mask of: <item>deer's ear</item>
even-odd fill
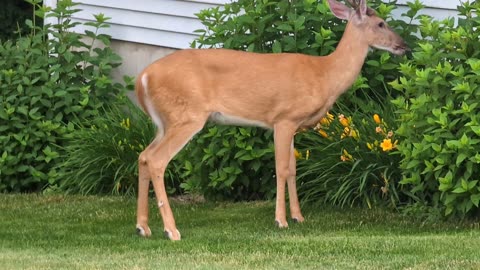
[[[329,4],[330,8],[330,9],[332,12],[337,18],[345,20],[349,20],[350,16],[353,11],[352,9],[341,3],[336,1],[337,0],[327,0]]]

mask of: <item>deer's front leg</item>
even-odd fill
[[[275,217],[275,221],[278,227],[282,228],[289,227],[286,218],[285,193],[285,189],[287,178],[291,175],[290,168],[291,144],[296,128],[294,124],[289,122],[285,122],[274,125],[275,158],[277,184],[276,205]]]
[[[192,117],[182,121],[177,121],[175,125],[171,125],[168,129],[166,129],[164,137],[156,145],[152,146],[147,156],[149,172],[157,200],[158,207],[164,224],[164,231],[167,237],[172,240],[180,240],[181,236],[179,231],[177,230],[174,217],[168,199],[164,181],[164,176],[167,166],[170,161],[197,132],[201,130],[207,117],[201,118],[198,115],[194,122]],[[188,117],[188,115],[183,116]]]
[[[294,143],[292,139],[291,145],[290,156],[289,171],[290,173],[287,179],[288,191],[289,195],[290,211],[291,217],[294,222],[303,222],[304,218],[301,212],[300,206],[297,193],[296,182],[296,160],[294,152]]]

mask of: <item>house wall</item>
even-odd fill
[[[103,0],[76,0],[79,4],[77,8],[83,10],[74,15],[75,21],[84,22],[93,20],[93,14],[103,13],[110,18],[110,28],[102,29],[102,32],[111,35],[114,40],[111,46],[124,58],[124,64],[117,72],[116,77],[121,77],[125,74],[131,76],[137,74],[147,65],[157,59],[178,49],[188,48],[197,35],[194,31],[204,27],[195,16],[200,10],[217,6],[230,2],[230,0]],[[422,11],[439,19],[457,15],[455,9],[461,0],[421,0],[428,8]],[[399,7],[393,14],[398,17],[407,10],[405,6],[408,0],[398,0]],[[74,30],[82,34],[86,30],[86,26],[79,26]],[[44,0],[45,5],[54,6],[57,0]]]
[[[132,76],[136,76],[138,74],[149,64],[160,58],[161,58],[177,50],[178,49],[169,48],[146,44],[136,43],[126,41],[116,40],[112,40],[111,47],[115,52],[121,56],[123,60],[123,64],[114,71],[113,78],[119,81],[121,81],[124,75]]]

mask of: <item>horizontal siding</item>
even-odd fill
[[[428,15],[440,20],[445,19],[451,17],[456,17],[457,13],[456,7],[460,4],[460,0],[420,0],[426,7],[420,11],[420,14]],[[408,11],[407,2],[411,1],[413,0],[398,0],[397,4],[400,6],[392,12],[392,15],[397,18],[401,18],[403,13],[405,13]]]
[[[116,9],[112,12],[112,8],[96,6],[84,5],[79,7],[79,8],[83,10],[75,14],[74,18],[80,21],[84,21],[92,18],[92,14],[102,13],[111,18],[109,23],[118,29],[125,26],[129,26],[153,30],[166,31],[190,34],[197,29],[201,28],[202,25],[198,19],[192,17],[180,16],[178,15],[174,16],[162,13],[155,13],[142,11],[122,9]]]
[[[111,18],[110,23],[111,27],[106,29],[102,29],[103,32],[109,34],[115,39],[174,48],[188,48],[197,35],[193,31],[204,27],[194,14],[204,9],[221,5],[231,1],[229,0],[109,0],[76,0],[81,4],[77,7],[83,11],[76,14],[74,18],[76,21],[85,22],[93,19],[93,14],[102,13]],[[456,16],[456,8],[461,0],[421,0],[428,8],[421,11],[439,19]],[[400,7],[394,11],[394,17],[400,17],[407,9],[406,4],[407,0],[398,0]],[[55,5],[56,0],[45,0],[46,5]],[[79,26],[74,30],[83,33],[85,26]]]
[[[80,0],[76,2],[82,3],[81,4],[80,8],[88,6],[94,8],[101,7],[113,9],[115,13],[117,10],[136,11],[147,13],[168,15],[195,18],[197,17],[193,14],[201,10],[227,2],[225,0],[217,1],[217,5],[213,3],[216,1],[204,1],[198,0],[194,1],[178,0],[137,0],[133,1],[129,0]],[[136,2],[133,6],[132,2]]]
[[[195,14],[201,10],[217,6],[226,3],[228,0],[192,0],[188,1],[182,0],[136,0],[132,6],[132,0],[79,0],[80,4],[78,8],[84,10],[74,15],[77,21],[85,21],[91,19],[93,14],[103,13],[108,17],[113,18],[109,21],[111,27],[102,31],[112,36],[115,39],[173,48],[189,48],[190,44],[197,36],[194,31],[203,27],[200,21],[196,18]],[[76,29],[83,32],[83,26]]]
[[[448,9],[452,10],[457,8],[456,7],[460,4],[460,0],[421,0],[420,2],[427,7],[429,7],[439,9]],[[396,2],[400,5],[406,5],[407,2],[413,2],[413,0],[399,0]],[[471,0],[472,3],[475,0]],[[465,2],[465,0],[461,1]]]

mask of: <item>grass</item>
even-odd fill
[[[150,226],[154,234],[149,240],[135,236],[135,198],[121,197],[17,195],[0,195],[0,269],[277,269],[480,269],[480,232],[478,223],[447,223],[425,224],[400,215],[383,210],[347,209],[305,209],[306,224],[291,224],[289,229],[281,230],[274,227],[273,222],[274,205],[270,202],[234,203],[173,203],[177,222],[183,238],[181,242],[170,242],[163,238],[161,221],[152,202]]]

